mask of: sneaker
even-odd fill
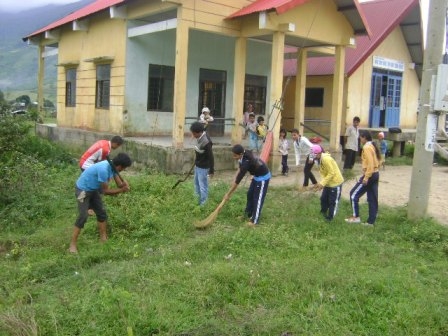
[[[256,227],[256,224],[250,221],[246,224],[247,227],[254,228]]]
[[[360,217],[352,217],[354,216],[347,218],[346,217],[345,222],[353,224],[361,223]]]
[[[367,227],[372,227],[373,229],[374,225],[375,224],[371,224],[369,223],[365,222],[360,224]]]

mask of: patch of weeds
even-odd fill
[[[33,307],[24,306],[20,306],[13,309],[0,313],[0,330],[11,336],[38,336],[38,325],[35,318],[35,313]]]

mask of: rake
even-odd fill
[[[183,179],[179,179],[173,186],[172,189],[174,189],[181,183],[186,181],[187,179],[191,174],[195,166],[195,165],[194,161],[193,164],[187,174]]]

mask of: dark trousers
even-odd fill
[[[289,170],[287,161],[288,159],[288,155],[282,155],[282,159],[281,163],[282,167],[282,174],[284,174],[288,173]]]
[[[353,217],[359,217],[359,199],[367,192],[367,199],[369,210],[369,215],[367,221],[370,224],[374,224],[377,216],[378,210],[378,192],[379,172],[375,172],[369,179],[367,184],[363,186],[362,182],[364,177],[363,175],[350,192],[350,199],[353,211]]]
[[[314,165],[314,160],[309,161],[309,154],[306,159],[305,165],[304,168],[304,181],[303,186],[308,186],[309,182],[310,179],[313,185],[317,183],[317,181],[311,170]]]
[[[355,163],[357,152],[357,151],[349,149],[345,149],[345,158],[344,162],[343,169],[352,169]]]
[[[268,190],[269,180],[263,181],[256,181],[253,178],[252,180],[247,193],[247,202],[245,211],[248,216],[254,224],[258,224],[259,219],[267,191]]]
[[[321,204],[321,212],[327,220],[332,220],[336,214],[338,209],[338,205],[341,195],[342,189],[342,185],[334,187],[324,187],[320,198]]]
[[[93,191],[84,191],[84,197],[81,198],[80,196],[83,191],[75,187],[75,195],[77,199],[78,211],[78,216],[75,222],[75,226],[82,229],[87,221],[88,217],[88,210],[93,209],[96,215],[97,221],[102,222],[107,220],[107,214],[102,201],[101,193],[97,190]]]

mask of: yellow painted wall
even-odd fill
[[[332,86],[333,76],[311,76],[307,77],[306,88],[324,88],[324,103],[322,108],[314,107],[309,107],[305,108],[305,125],[311,127],[321,134],[329,135],[330,130],[332,91]],[[294,127],[294,105],[295,97],[294,99],[296,78],[292,77],[286,92],[285,97],[285,107],[282,115],[284,119],[284,127],[289,130]]]
[[[259,30],[259,15],[253,15],[245,18],[242,28],[242,35],[247,37],[270,34],[272,30],[277,30],[279,24],[291,23],[295,24],[295,31],[286,33],[287,36],[305,37],[312,40],[322,42],[328,45],[345,45],[349,44],[349,39],[354,36],[353,29],[345,17],[337,9],[333,0],[315,0],[304,3],[285,13],[278,15],[274,12],[268,13],[267,29]]]
[[[361,120],[361,127],[368,127],[370,101],[371,79],[373,67],[373,55],[405,62],[405,70],[403,74],[400,119],[400,127],[404,129],[411,129],[415,128],[417,123],[416,114],[418,106],[418,101],[420,85],[416,72],[408,66],[412,61],[400,29],[396,28],[383,42],[350,77],[345,84],[343,107],[342,129],[351,124],[354,116],[359,116]],[[325,88],[324,108],[305,108],[305,119],[317,119],[330,120],[330,108],[333,80],[333,76],[307,76],[306,88],[319,87]],[[295,77],[293,77],[286,92],[285,99],[285,109],[283,113],[285,120],[285,125],[287,128],[292,127],[293,123],[294,110]],[[318,130],[324,130],[329,128],[324,125],[319,125],[315,122],[308,122],[309,126],[316,126]]]
[[[403,74],[400,116],[400,127],[404,129],[416,127],[416,114],[418,106],[418,100],[420,87],[420,83],[414,69],[409,69],[409,65],[412,61],[400,29],[396,28],[365,61],[350,77],[347,93],[348,93],[348,102],[345,123],[350,125],[353,116],[358,115],[361,119],[361,127],[367,127],[369,115],[371,80],[373,56],[379,56],[395,60],[404,62],[405,66],[405,70]]]
[[[76,107],[65,108],[65,66],[58,66],[58,86],[57,91],[58,125],[62,127],[70,127],[96,130],[102,132],[122,133],[122,125],[124,100],[126,41],[126,22],[121,19],[110,19],[107,13],[95,16],[90,19],[88,31],[74,31],[64,26],[59,44],[58,64],[78,63],[77,72]],[[88,60],[99,57],[112,57],[111,67],[110,107],[106,109],[95,109],[96,63]]]
[[[127,33],[127,19],[111,19],[107,10],[89,18],[88,31],[71,31],[71,25],[63,27],[59,44],[58,64],[77,63],[77,103],[75,108],[65,108],[65,66],[60,66],[58,70],[58,125],[64,127],[73,127],[96,130],[102,132],[110,132],[123,133],[123,117],[125,106],[125,77]],[[181,21],[188,22],[189,28],[240,37],[243,19],[226,20],[229,15],[255,1],[253,0],[182,0],[156,1],[136,0],[127,5],[127,16],[129,20],[142,18],[182,6],[182,10],[178,12]],[[278,23],[291,22],[296,23],[296,32],[287,34],[305,37],[331,44],[346,44],[353,33],[352,28],[342,14],[338,12],[333,0],[311,0],[280,16],[268,14],[276,28]],[[103,56],[113,58],[111,65],[111,92],[109,109],[95,109],[96,64],[85,60]],[[254,14],[250,18],[244,17],[244,29],[246,33],[258,30],[258,15]]]
[[[131,19],[153,14],[158,12],[162,12],[181,5],[182,7],[182,19],[186,21],[191,28],[234,36],[239,36],[240,26],[240,19],[226,20],[227,17],[242,8],[254,2],[256,0],[173,0],[165,2],[157,2],[149,3],[145,0],[134,1],[132,6],[128,6],[128,18]]]

